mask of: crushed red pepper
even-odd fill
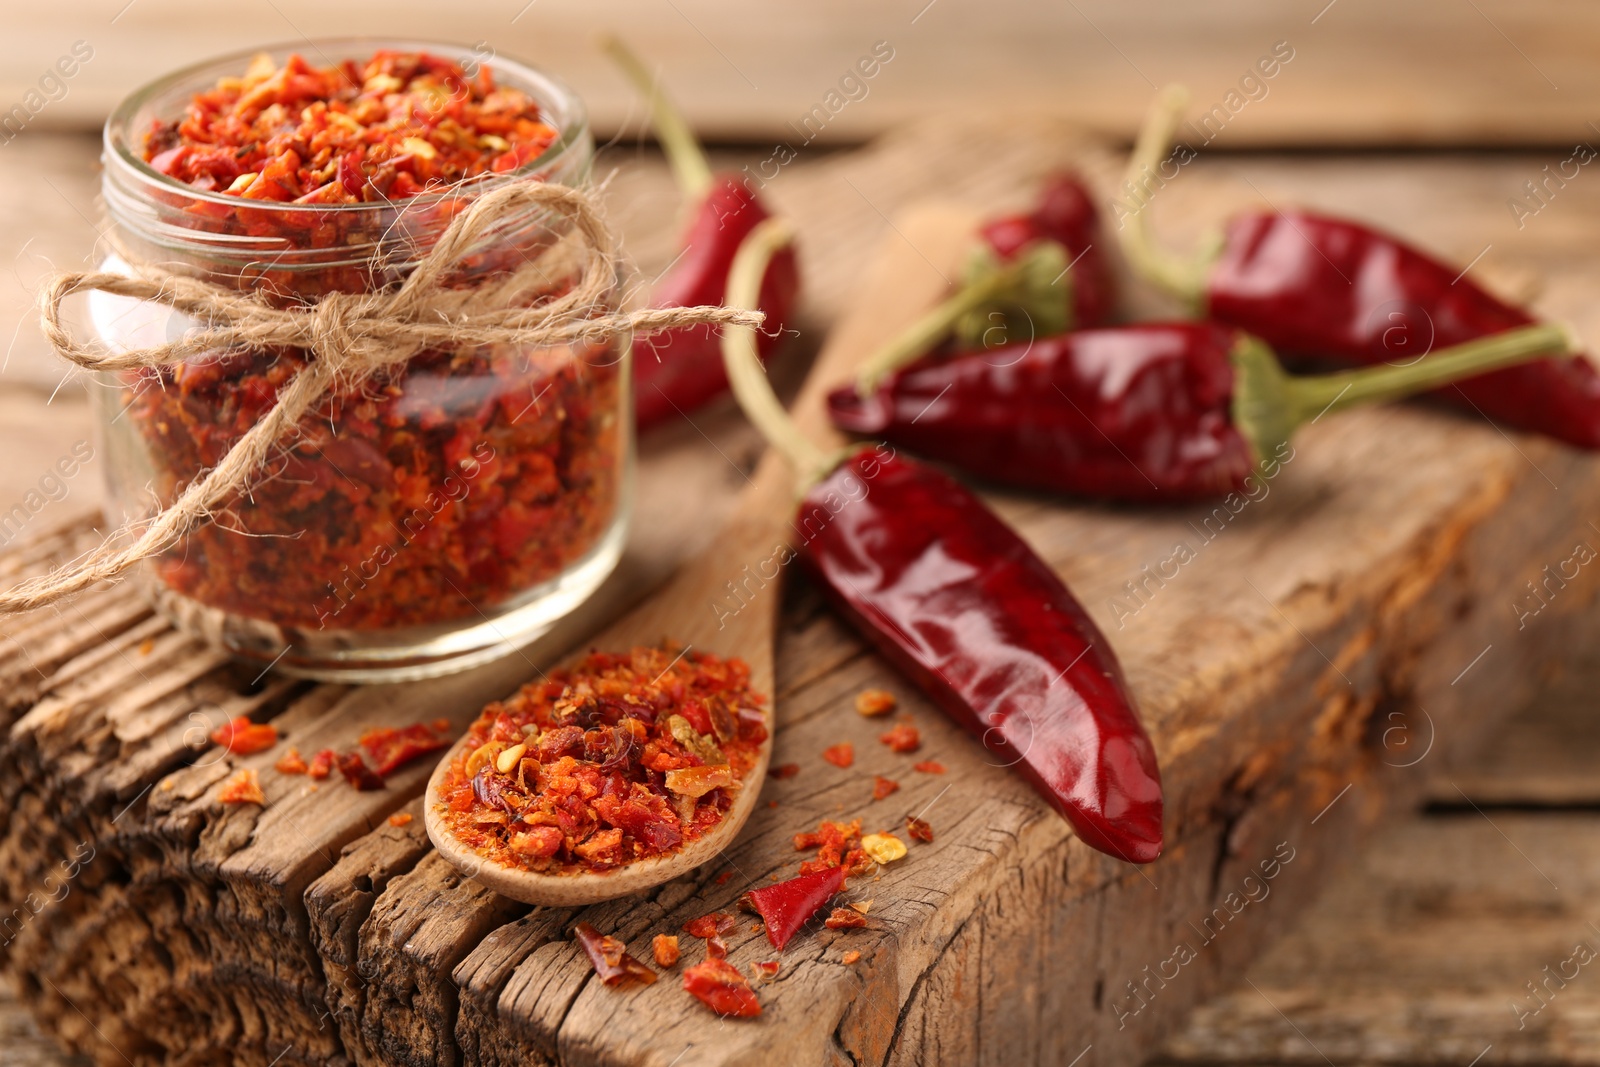
[[[260,806],[265,804],[265,798],[256,770],[245,768],[240,770],[220,787],[217,796],[218,801],[225,804],[252,804]]]
[[[299,775],[308,773],[308,766],[297,749],[291,747],[286,754],[275,763],[274,767],[279,773]]]
[[[842,742],[826,748],[822,754],[824,760],[840,768],[848,768],[853,765],[854,756],[853,745],[849,742]]]
[[[389,816],[387,821],[390,826],[398,828],[403,827],[411,823],[415,817],[412,814],[404,812],[397,812]]]
[[[791,762],[771,767],[768,772],[769,776],[775,779],[782,780],[794,777],[800,772],[800,766]]]
[[[653,957],[658,965],[665,968],[673,966],[679,960],[681,952],[677,936],[673,935],[659,934],[653,938],[652,945]]]
[[[864,717],[875,717],[889,714],[897,705],[897,701],[893,694],[881,689],[867,689],[858,694],[855,700],[855,710]]]
[[[913,766],[913,770],[923,773],[934,774],[942,774],[946,773],[946,768],[942,763],[931,760],[917,762]]]
[[[860,847],[861,825],[859,818],[847,824],[823,819],[817,831],[795,835],[793,840],[797,851],[817,850],[816,858],[801,864],[799,869],[803,875],[843,865],[846,876],[871,870],[874,862]]]
[[[907,723],[899,723],[880,736],[880,741],[896,753],[909,753],[915,751],[920,745],[920,735],[916,727]]]
[[[360,736],[359,743],[373,762],[373,769],[379,776],[386,777],[406,764],[428,753],[448,746],[448,740],[435,734],[429,726],[419,723],[400,729],[381,727],[369,729]]]
[[[683,984],[684,988],[717,1014],[726,1017],[754,1017],[761,1013],[760,1003],[742,974],[724,959],[709,959],[704,962],[687,968],[684,973]]]
[[[836,930],[867,927],[868,923],[867,917],[859,912],[847,907],[835,907],[824,922],[826,928]]]
[[[284,626],[357,631],[443,625],[495,608],[559,576],[590,552],[610,528],[619,506],[625,433],[622,364],[607,345],[578,343],[537,349],[511,345],[421,352],[399,370],[329,393],[248,494],[231,503],[227,519],[198,528],[156,562],[156,577],[173,591],[212,609]],[[397,280],[386,262],[417,250],[386,246],[407,236],[419,244],[473,202],[466,192],[411,201],[408,196],[522,166],[556,137],[525,93],[495,86],[486,65],[469,78],[454,62],[427,55],[384,51],[366,61],[318,69],[293,56],[278,70],[261,65],[193,97],[183,118],[154,124],[142,150],[153,167],[206,193],[228,192],[236,207],[201,198],[176,205],[218,238],[263,242],[286,255],[237,276],[219,268],[206,280],[255,291],[281,304],[308,302],[332,292],[364,293]],[[276,403],[278,390],[308,362],[303,349],[263,349],[207,355],[178,365],[127,372],[121,402],[149,452],[154,496],[167,505],[199,472],[211,469]],[[532,240],[518,237],[467,257],[448,284],[497,278],[528,261]],[[351,255],[319,257],[312,266],[277,260],[345,247]],[[373,211],[333,210],[369,200]],[[560,293],[529,293],[530,302]]]
[[[737,919],[729,914],[717,912],[706,915],[690,921],[684,925],[683,930],[695,937],[705,939],[732,932],[737,926]]]
[[[846,873],[842,867],[832,866],[747,892],[741,899],[741,906],[757,913],[762,919],[769,942],[780,951],[843,887]]]
[[[573,929],[574,936],[589,958],[596,972],[607,986],[615,987],[635,983],[652,984],[660,977],[645,965],[627,953],[625,945],[618,939],[601,933],[588,922],[580,922]]]
[[[900,788],[899,783],[893,780],[880,776],[875,776],[874,780],[873,797],[874,801],[885,799]]]
[[[219,727],[210,735],[210,739],[234,755],[247,755],[263,751],[277,744],[278,734],[276,727],[270,724],[256,724],[246,716],[238,716]]]
[[[933,843],[934,837],[931,825],[928,821],[913,815],[907,815],[907,833],[912,839],[926,843]]]
[[[637,648],[626,654],[592,652],[574,667],[554,670],[507,700],[489,705],[470,728],[469,741],[447,769],[439,788],[445,825],[458,840],[494,863],[544,872],[599,871],[672,852],[720,824],[757,760],[768,729],[761,696],[749,690],[749,668],[740,660],[669,648]]]
[[[316,68],[296,53],[279,67],[268,54],[256,55],[242,77],[221,78],[214,89],[194,95],[181,119],[155,123],[145,144],[145,158],[153,168],[199,190],[237,195],[243,199],[316,204],[339,204],[400,199],[490,172],[512,171],[544,152],[558,135],[532,99],[518,89],[497,87],[487,64],[470,75],[456,62],[427,54],[380,50],[364,63],[352,61]]]
[[[856,950],[852,950],[843,954],[841,958],[841,962],[846,965],[853,965],[859,961],[861,957],[861,952]]]
[[[384,780],[369,767],[359,752],[352,751],[338,756],[336,760],[337,769],[350,785],[360,791],[382,790],[385,786]]]
[[[329,777],[338,755],[331,749],[323,749],[315,754],[306,772],[309,777],[315,780],[321,780]]]

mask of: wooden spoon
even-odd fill
[[[463,738],[445,754],[427,786],[424,808],[426,829],[437,850],[452,864],[493,891],[535,905],[578,906],[641,892],[707,863],[732,844],[756,804],[766,776],[774,735],[774,637],[784,561],[794,559],[788,545],[796,499],[794,474],[783,457],[769,450],[719,538],[637,609],[596,636],[584,646],[616,652],[673,639],[695,649],[744,660],[750,667],[750,689],[765,696],[768,736],[729,811],[712,831],[674,853],[603,872],[537,873],[490,862],[454,838],[440,818],[440,783],[467,740]],[[949,280],[930,266],[927,277],[898,286],[897,304],[868,319],[848,322],[836,332],[818,360],[795,407],[796,423],[811,438],[832,447],[844,441],[829,428],[823,403],[827,388],[850,377],[862,357],[878,348],[943,293]],[[969,210],[930,205],[922,211],[940,218],[942,225],[925,227],[929,233],[949,235],[923,253],[952,264],[971,241],[977,220]]]

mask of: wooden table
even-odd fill
[[[945,852],[930,866],[886,873],[887,917],[916,942],[871,941],[867,968],[832,1041],[876,1058],[1071,1058],[1090,1047],[1102,1063],[1136,1061],[1205,992],[1237,980],[1243,966],[1349,858],[1362,829],[1443,771],[1477,790],[1460,760],[1490,721],[1533,693],[1535,665],[1573,659],[1565,645],[1584,635],[1594,583],[1575,584],[1524,643],[1505,604],[1523,577],[1564,556],[1598,506],[1588,467],[1549,445],[1458,425],[1448,416],[1406,409],[1351,416],[1306,437],[1304,485],[1338,485],[1333,512],[1316,496],[1265,501],[1236,538],[1208,548],[1216,568],[1168,591],[1173,616],[1146,615],[1157,636],[1117,639],[1177,784],[1172,854],[1146,874],[1110,868],[1082,852],[1007,776],[988,770],[924,708],[914,708],[931,744],[970,773]],[[95,895],[113,891],[92,864],[60,935],[77,937],[101,983],[122,964],[145,967],[191,915],[240,955],[232,979],[278,1001],[218,1036],[197,1030],[183,999],[143,1017],[149,1026],[263,1063],[281,1012],[328,1024],[325,1056],[341,1047],[368,1062],[450,1062],[458,1041],[468,1060],[496,1061],[540,1041],[537,1030],[506,1031],[508,1004],[524,1020],[569,1010],[558,917],[525,913],[452,878],[406,829],[342,830],[264,883],[266,853],[248,847],[254,825],[206,813],[207,774],[189,771],[173,787],[194,802],[161,807],[178,851],[146,854],[158,866],[178,860],[214,904],[178,896],[170,913],[141,916],[160,937],[129,940],[126,912],[94,928]],[[1206,178],[1175,188],[1163,218],[1179,234],[1219,202],[1252,194],[1235,169],[1272,197],[1300,195],[1398,225],[1466,262],[1480,251],[1505,285],[1541,272],[1551,280],[1545,306],[1599,337],[1583,288],[1596,273],[1582,238],[1595,201],[1579,188],[1519,236],[1495,212],[1530,160],[1508,158],[1337,162],[1237,158],[1200,164]],[[958,145],[910,134],[868,153],[796,165],[772,193],[800,221],[813,288],[811,321],[832,322],[897,208],[936,186],[935,175],[961,175],[944,193],[992,205],[1063,151],[1057,130]],[[635,584],[657,579],[676,556],[705,541],[756,454],[749,436],[723,411],[652,444],[655,489],[688,485],[698,506],[690,517],[647,487],[641,510],[660,519],[630,557]],[[1104,626],[1119,586],[1148,559],[1151,518],[1104,508],[1061,512],[1022,497],[996,502],[1066,572]],[[787,737],[801,759],[829,732],[826,717],[883,671],[803,592],[790,602],[780,659],[780,700],[799,721]],[[1263,899],[1135,1015],[1122,985],[1168,957],[1172,937],[1242,879],[1289,828],[1297,856]],[[32,989],[48,1020],[105,1063],[152,1054],[108,1014],[80,1015],[75,1000]],[[1224,1020],[1168,1047],[1190,1061],[1291,1056],[1268,1018],[1246,1032]],[[1206,677],[1193,655],[1227,639],[1279,650],[1282,697],[1246,676]],[[781,803],[821,814],[859,800],[808,758],[805,773]],[[1304,587],[1296,545],[1400,568],[1380,581],[1360,570]],[[1348,486],[1337,477],[1347,457],[1400,478],[1399,461],[1444,464],[1420,484]],[[0,866],[23,867],[32,828],[58,816],[23,797],[10,818]],[[656,172],[626,177],[617,199],[647,217],[665,198]],[[102,796],[98,818],[113,822],[159,763],[116,770],[127,796]],[[130,751],[126,737],[97,732],[103,697],[84,702],[90,755]],[[323,728],[298,688],[267,691],[292,727]],[[204,952],[166,964],[195,978],[194,997],[220,996],[229,974],[203,974]],[[1439,737],[1428,759],[1406,767],[1425,724],[1406,694],[1424,691]],[[838,974],[808,955],[793,972],[818,996],[838,987]],[[1405,515],[1417,494],[1426,492],[1452,526],[1414,528]],[[555,1026],[545,1055],[588,1059],[580,1033]],[[78,431],[71,412],[32,420],[54,447]],[[29,789],[78,798],[77,784],[28,768]],[[31,936],[12,947],[25,969],[60,943]],[[659,896],[645,917],[674,913],[709,886]],[[1199,629],[1189,611],[1210,597],[1234,610]],[[1218,738],[1205,724],[1233,714],[1256,734]],[[1256,608],[1229,577],[1247,566],[1261,578]],[[1262,1044],[1226,1049],[1205,1033],[1260,1033]],[[635,242],[647,264],[671,243],[659,229]],[[250,929],[276,925],[289,938],[280,957]],[[418,785],[402,775],[369,827]],[[955,872],[993,890],[982,902],[946,880]],[[1313,974],[1300,956],[1278,972],[1280,987]],[[50,754],[53,743],[35,732],[15,758]],[[1232,693],[1233,709],[1195,705],[1195,693]],[[683,1044],[617,1058],[667,1062]],[[270,914],[285,899],[304,899],[305,918]],[[319,989],[299,984],[300,959],[326,979]],[[314,1053],[310,1029],[297,1034],[292,1061]],[[30,468],[13,466],[8,492],[23,493]],[[1356,1056],[1382,1060],[1386,1047],[1357,1040]],[[1254,709],[1283,709],[1277,734]],[[1168,884],[1166,897],[1139,880],[1149,874]],[[157,657],[193,655],[163,643]],[[1237,998],[1216,1010],[1250,1013]],[[1041,931],[1032,916],[1066,923]],[[1436,455],[1445,437],[1459,454]]]

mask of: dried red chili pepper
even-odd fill
[[[946,773],[946,768],[942,763],[935,761],[929,760],[927,761],[921,761],[913,765],[913,770],[924,773],[935,774],[942,774]]]
[[[734,966],[721,959],[711,959],[685,969],[682,987],[713,1011],[724,1017],[753,1017],[761,1014],[760,1003],[744,977]]]
[[[869,924],[866,917],[858,912],[849,908],[834,908],[829,916],[823,923],[826,928],[836,930],[846,929],[863,928]]]
[[[858,450],[840,463],[823,454],[797,431],[770,390],[745,330],[728,329],[723,348],[736,395],[754,422],[801,474],[805,491],[795,525],[802,556],[837,605],[873,645],[957,721],[1032,783],[1090,846],[1133,862],[1149,862],[1161,854],[1162,798],[1156,759],[1110,646],[1056,574],[973,494],[944,474],[879,448]],[[734,264],[729,304],[747,306],[768,246],[783,239],[783,228],[769,224],[753,233]]]
[[[217,801],[227,804],[250,804],[261,806],[265,804],[265,798],[256,770],[241,768],[218,789]]]
[[[375,791],[385,788],[385,781],[371,769],[358,752],[349,752],[336,757],[337,769],[350,785],[359,791]]]
[[[660,966],[665,968],[673,966],[679,960],[681,953],[677,937],[673,935],[659,934],[654,936],[652,944],[652,950],[655,961]]]
[[[299,775],[308,773],[309,768],[297,749],[291,747],[287,753],[276,762],[274,766],[275,770],[282,774]]]
[[[588,922],[580,922],[573,929],[574,936],[589,958],[597,974],[607,986],[617,987],[633,983],[653,984],[660,976],[626,952],[626,946],[618,939],[601,933]]]
[[[401,729],[382,727],[370,729],[361,735],[359,742],[373,762],[374,769],[379,776],[386,777],[406,764],[426,754],[448,746],[448,740],[435,734],[428,725],[414,724]]]
[[[1293,454],[1288,441],[1296,428],[1328,411],[1405,396],[1497,366],[1567,349],[1570,341],[1559,325],[1527,327],[1438,352],[1408,366],[1371,368],[1317,376],[1287,376],[1266,345],[1236,328],[1212,322],[1143,323],[1081,331],[1010,348],[923,362],[892,373],[867,395],[848,385],[828,395],[829,416],[841,429],[878,438],[993,481],[1085,496],[1148,502],[1204,500],[1245,489],[1249,478],[1272,477]]]
[[[492,862],[537,871],[608,870],[638,859],[667,854],[702,836],[721,821],[758,758],[767,733],[761,695],[749,691],[749,666],[696,650],[637,648],[626,654],[592,652],[572,667],[553,670],[505,701],[489,704],[470,728],[469,741],[447,769],[439,789],[450,833]]]
[[[414,816],[406,812],[397,812],[389,816],[387,821],[390,826],[398,828],[408,825],[414,820]]]
[[[738,926],[738,921],[734,916],[724,913],[714,912],[689,921],[683,926],[683,930],[693,936],[703,939],[732,932]]]
[[[210,735],[210,739],[234,755],[246,755],[263,751],[274,746],[279,738],[276,727],[271,724],[256,724],[246,716],[238,716],[219,727]]]
[[[688,126],[640,60],[613,37],[604,47],[651,104],[655,132],[689,208],[689,223],[682,240],[682,252],[651,292],[651,306],[667,307],[721,304],[726,294],[727,276],[736,251],[747,234],[771,214],[747,182],[735,173],[713,173]],[[726,391],[728,385],[715,330],[707,325],[664,330],[635,340],[634,357],[635,419],[641,432],[671,417],[684,415]],[[772,353],[798,301],[800,280],[794,250],[786,249],[772,258],[760,285],[760,306],[768,317],[758,344],[764,359]]]
[[[1461,270],[1365,224],[1302,210],[1246,212],[1230,220],[1214,254],[1190,263],[1153,245],[1142,208],[1129,214],[1120,232],[1129,261],[1139,273],[1211,317],[1251,332],[1287,356],[1315,357],[1348,365],[1369,365],[1414,358],[1434,347],[1453,346],[1535,323],[1534,316],[1483,291]],[[1600,448],[1600,372],[1586,359],[1549,359],[1481,374],[1439,390],[1438,397],[1514,426],[1586,448]],[[1139,186],[1168,149],[1187,95],[1171,86],[1157,100],[1130,162],[1130,178]]]
[[[899,782],[880,776],[874,776],[873,801],[884,799],[900,788]]]
[[[822,752],[822,757],[825,761],[842,769],[852,767],[854,758],[853,745],[849,742],[841,742],[827,748]]]
[[[907,815],[907,835],[916,840],[926,843],[932,843],[934,839],[933,831],[930,822],[913,815]]]
[[[750,891],[741,898],[741,902],[757,913],[764,922],[767,936],[772,945],[781,951],[789,942],[843,887],[846,874],[844,867],[832,866],[825,869]]]
[[[331,749],[322,749],[315,754],[306,772],[309,777],[315,780],[327,779],[333,769],[338,755]]]
[[[906,723],[899,723],[880,736],[879,740],[894,752],[902,754],[916,751],[920,746],[920,733],[914,726]]]
[[[1077,176],[1067,171],[1048,178],[1034,207],[1028,213],[992,219],[979,230],[984,246],[972,259],[963,285],[892,339],[865,362],[864,380],[874,386],[888,368],[902,366],[940,347],[952,333],[956,351],[988,350],[1020,337],[1030,341],[1075,329],[1099,326],[1110,320],[1115,304],[1114,283],[1101,247],[1099,219],[1089,192]]]

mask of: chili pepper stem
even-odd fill
[[[724,364],[732,391],[743,411],[767,441],[785,457],[797,475],[801,492],[832,470],[840,459],[829,455],[805,437],[783,407],[772,389],[759,357],[755,327],[729,326],[723,328],[721,342]],[[758,305],[761,284],[772,256],[793,240],[792,226],[779,216],[763,220],[748,234],[735,254],[729,273],[726,294],[726,307],[755,309]]]
[[[607,34],[601,40],[600,47],[611,58],[650,105],[653,127],[681,192],[688,198],[698,199],[704,196],[711,185],[712,173],[704,152],[684,117],[663,90],[659,79],[619,37]]]
[[[1250,442],[1258,457],[1270,456],[1300,426],[1318,419],[1322,414],[1362,404],[1399,399],[1497,369],[1551,356],[1570,356],[1578,350],[1572,332],[1563,324],[1547,323],[1511,330],[1442,350],[1403,366],[1389,365],[1316,376],[1287,375],[1270,348],[1258,339],[1244,334],[1231,354],[1236,376],[1233,406],[1234,424]]]
[[[1037,241],[1015,260],[993,269],[990,273],[970,282],[923,315],[866,360],[856,378],[856,389],[861,396],[869,395],[893,372],[921,357],[947,337],[965,315],[996,303],[1013,303],[1026,310],[1032,302],[1044,299],[1070,301],[1070,290],[1059,287],[1067,268],[1064,250],[1056,241]]]
[[[1188,90],[1179,85],[1168,85],[1158,94],[1149,111],[1128,162],[1125,187],[1138,206],[1121,221],[1117,233],[1124,255],[1139,275],[1168,292],[1195,310],[1201,309],[1205,288],[1205,277],[1220,239],[1214,237],[1203,254],[1193,259],[1182,257],[1158,245],[1149,232],[1146,215],[1150,204],[1148,184],[1151,179],[1160,180],[1159,170],[1165,154],[1172,145],[1178,124],[1188,104]]]

